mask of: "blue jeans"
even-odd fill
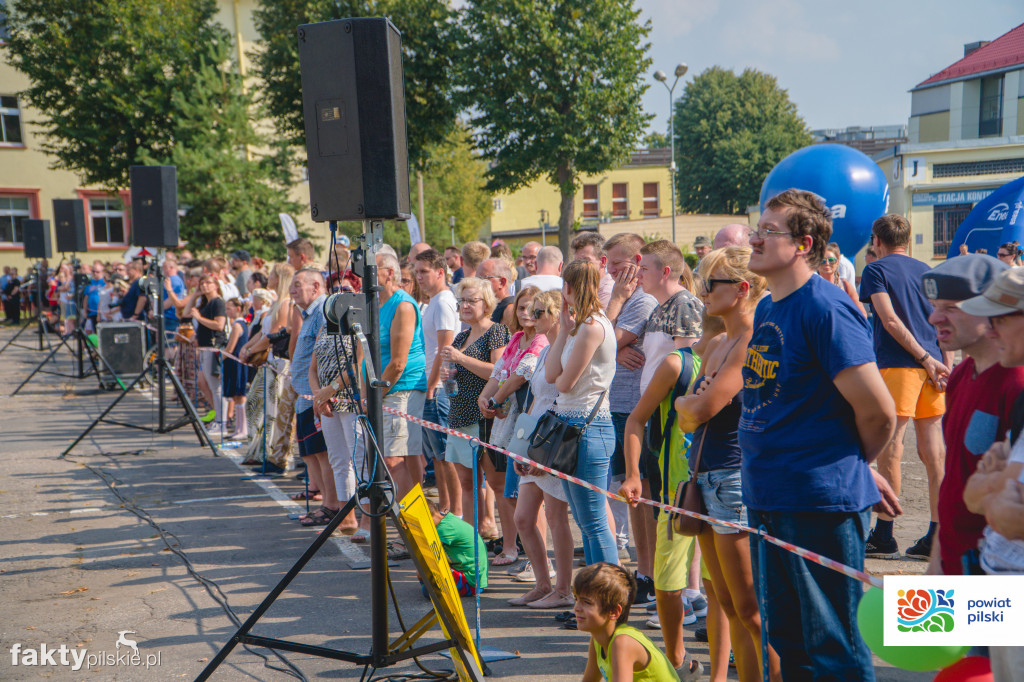
[[[751,560],[761,616],[767,624],[768,640],[780,657],[783,680],[815,679],[869,681],[875,680],[871,653],[861,636],[857,624],[856,611],[864,590],[861,583],[840,573],[813,563],[770,543],[765,543],[765,566],[759,565],[758,536],[750,534]],[[841,513],[773,512],[748,510],[750,525],[756,528],[763,525],[769,534],[855,568],[862,570],[870,513],[869,508],[858,512]],[[759,581],[763,570],[766,594],[762,597]]]
[[[439,388],[435,393],[435,398],[425,400],[423,415],[424,420],[446,427],[448,426],[448,416],[450,404],[447,394]],[[423,428],[423,451],[429,460],[439,459],[443,461],[446,444],[446,434],[430,429]]]
[[[579,485],[563,480],[563,485],[572,514],[582,534],[585,560],[587,565],[599,562],[618,564],[618,553],[616,543],[608,523],[606,497]],[[602,489],[606,489],[610,460],[615,447],[615,435],[611,419],[596,419],[585,429],[579,443],[577,465],[573,475]],[[587,419],[580,418],[563,418],[568,423],[581,428]]]

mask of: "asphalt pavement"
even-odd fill
[[[190,427],[163,436],[115,425],[100,425],[65,458],[58,456],[117,395],[98,390],[97,381],[40,374],[18,395],[5,401],[0,424],[0,679],[115,680],[194,679],[314,540],[317,529],[302,528],[293,517],[306,507],[286,498],[303,487],[293,474],[278,478],[260,477],[240,464],[241,452],[225,448],[217,458],[200,446]],[[326,543],[253,629],[257,634],[360,653],[370,651],[370,570],[350,568],[368,559],[362,547],[339,535]],[[587,635],[558,628],[553,613],[507,607],[506,600],[521,593],[525,587],[494,568],[490,587],[481,598],[482,644],[518,657],[490,663],[492,677],[513,680],[577,680],[585,667]],[[362,667],[303,654],[238,646],[214,674],[214,680],[361,679]],[[397,562],[390,571],[402,618],[408,626],[429,611],[410,560]],[[43,359],[40,352],[13,346],[0,353],[0,385],[9,392]],[[151,392],[133,391],[110,416],[135,425],[156,424],[156,405]],[[895,670],[879,662],[878,680],[926,680],[933,676]],[[918,562],[870,562],[870,571],[922,572]],[[692,628],[686,628],[686,647],[707,665],[707,645],[694,641]],[[427,669],[451,668],[449,660],[435,654],[420,658]],[[376,674],[420,673],[419,668],[407,662]],[[394,608],[388,614],[392,639],[402,634]],[[53,369],[71,371],[70,356],[61,352]],[[907,524],[906,536],[927,520],[926,490],[923,517]],[[472,600],[464,600],[471,628],[475,624]],[[630,619],[640,627],[646,615],[639,608]],[[442,639],[436,628],[420,641],[424,643]],[[14,333],[0,330],[0,347]],[[921,485],[911,486],[908,494],[920,496]],[[661,634],[648,631],[657,643]]]

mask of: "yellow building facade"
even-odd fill
[[[77,198],[84,203],[89,251],[78,256],[87,262],[97,259],[107,261],[119,258],[131,245],[130,194],[126,188],[112,196],[99,188],[83,185],[76,175],[68,171],[51,169],[55,159],[42,151],[41,115],[29,106],[19,94],[29,86],[28,79],[10,65],[3,40],[0,35],[0,265],[18,266],[20,272],[31,263],[24,258],[20,223],[26,218],[39,218],[50,221],[51,243],[56,250],[51,200]],[[253,20],[256,0],[219,0],[216,20],[234,36],[236,58],[244,76],[251,76],[249,53],[255,49],[259,38]],[[326,230],[313,225],[307,213],[293,216],[301,226],[311,227],[315,237],[326,246]],[[294,199],[308,205],[308,185],[298,182],[293,190]],[[205,251],[206,244],[188,244],[193,253]]]
[[[1024,27],[1023,23],[995,40],[965,45],[964,57],[913,88],[907,142],[873,157],[888,177],[890,189],[890,211],[909,218],[913,232],[909,255],[932,265],[944,261],[957,229],[974,206],[1002,185],[1024,175],[1024,48]]]
[[[619,232],[614,226],[620,222],[634,223],[671,216],[670,149],[638,150],[626,165],[600,174],[583,176],[580,180],[580,190],[574,195],[574,215],[582,229]],[[557,227],[560,203],[559,188],[543,178],[513,192],[493,195],[490,225],[492,238],[543,240],[550,244],[557,244]]]

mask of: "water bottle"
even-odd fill
[[[456,368],[455,364],[451,362],[444,363],[444,368],[446,372],[446,377],[444,380],[444,389],[449,398],[458,395],[458,384],[456,378]]]

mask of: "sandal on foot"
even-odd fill
[[[350,538],[351,542],[359,544],[368,543],[370,536],[370,531],[360,528],[354,532]]]
[[[537,600],[536,594],[541,594],[542,599],[545,595],[535,588],[533,588],[523,595],[517,598],[509,599],[507,603],[511,606],[524,606],[532,602]]]
[[[553,590],[548,594],[540,599],[527,603],[528,607],[534,609],[548,609],[569,607],[573,606],[575,602],[571,595],[567,595],[562,593],[557,590]]]
[[[555,620],[561,622],[565,622],[576,617],[573,611],[563,611],[563,612],[554,616]]]
[[[300,524],[305,527],[314,526],[319,526],[328,525],[339,512],[339,510],[334,510],[321,506],[320,508],[306,517],[300,520]]]
[[[410,556],[405,546],[399,542],[387,542],[387,558],[394,561],[409,559]]]
[[[493,566],[508,566],[518,561],[519,555],[517,551],[512,553],[502,553],[495,557],[491,562]]]
[[[319,490],[313,490],[305,491],[306,490],[290,495],[289,498],[294,501],[322,501],[322,495]]]

